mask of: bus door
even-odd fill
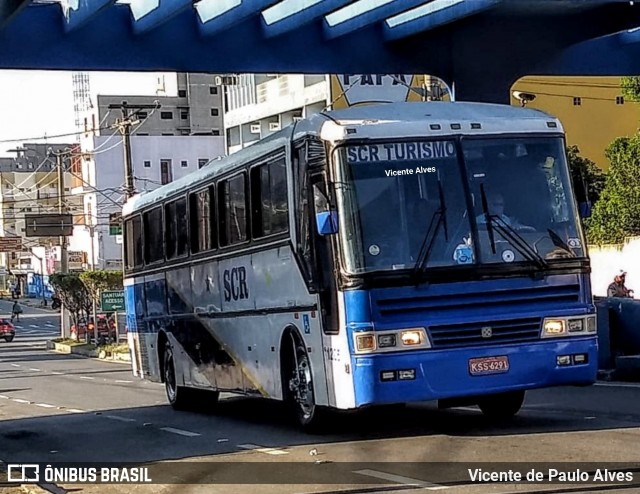
[[[335,247],[332,242],[333,236],[319,234],[315,227],[315,219],[316,213],[327,211],[331,208],[327,185],[324,174],[314,174],[310,178],[313,197],[312,206],[312,224],[314,228],[311,229],[314,240],[315,249],[315,265],[318,278],[318,287],[321,306],[320,312],[324,334],[337,334],[339,330],[339,321],[337,295],[337,277]]]

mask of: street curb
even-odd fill
[[[111,357],[103,356],[105,350],[99,351],[94,348],[86,348],[90,346],[86,344],[76,345],[68,345],[47,340],[46,345],[47,350],[55,351],[55,352],[67,354],[72,354],[105,362],[111,362],[121,364],[125,364],[131,366],[130,354],[121,354],[124,356],[125,360],[113,357],[114,353]]]
[[[69,345],[56,342],[52,341],[47,341],[46,346],[47,350],[51,350],[55,351],[59,353],[70,354],[74,354],[89,357],[97,357],[99,352],[94,348],[89,349],[87,344],[73,345]]]

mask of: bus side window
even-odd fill
[[[232,245],[247,240],[247,202],[245,182],[246,182],[244,173],[220,182],[219,187],[219,213],[220,217],[219,232],[220,246]]]
[[[253,238],[258,238],[284,232],[288,230],[288,209],[285,167],[284,158],[273,162],[254,167],[251,171],[252,215]]]
[[[175,226],[176,230],[177,248],[176,253],[178,257],[182,256],[188,253],[189,235],[186,198],[182,198],[175,201],[176,209],[176,219]]]
[[[215,245],[214,231],[213,227],[213,208],[215,203],[214,196],[214,187],[208,187],[207,189],[194,193],[190,194],[189,207],[191,252],[195,253],[207,251],[213,249]]]
[[[125,244],[124,253],[125,261],[125,265],[127,269],[139,268],[142,264],[142,231],[140,219],[140,215],[137,215],[132,218],[125,221],[124,228],[125,234],[124,238]]]
[[[162,207],[157,207],[143,214],[144,238],[144,257],[146,263],[153,263],[164,259],[164,244],[162,240],[163,229],[162,228]]]
[[[173,201],[165,205],[165,234],[166,256],[167,259],[173,259],[176,255],[176,202]]]
[[[132,228],[133,250],[133,261],[135,267],[139,267],[143,265],[143,239],[142,224],[142,220],[140,215],[136,215],[132,220]]]
[[[129,219],[124,222],[124,261],[125,267],[128,271],[133,268],[133,230],[132,221],[133,220]]]

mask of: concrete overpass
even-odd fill
[[[457,99],[507,102],[510,85],[522,75],[640,75],[640,3],[624,0],[136,0],[119,3],[114,0],[3,0],[0,6],[0,69],[31,69],[173,71],[224,73],[429,73],[455,85]]]

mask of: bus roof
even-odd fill
[[[438,135],[453,135],[449,125],[453,123],[479,123],[482,128],[471,132],[464,131],[469,125],[454,134],[508,133],[532,131],[531,124],[536,121],[536,129],[549,132],[562,132],[562,126],[556,118],[539,110],[497,104],[462,102],[400,102],[360,106],[315,114],[291,125],[254,144],[171,183],[147,193],[133,197],[122,208],[125,215],[197,186],[200,183],[250,161],[288,145],[293,139],[306,135],[321,135],[329,140],[345,139],[347,127],[358,126],[369,129],[370,134],[352,137],[381,137],[394,128],[399,129],[391,137],[399,137],[408,128],[415,128],[418,122],[423,130],[425,121],[444,124]],[[547,122],[554,122],[553,128],[549,128]]]

